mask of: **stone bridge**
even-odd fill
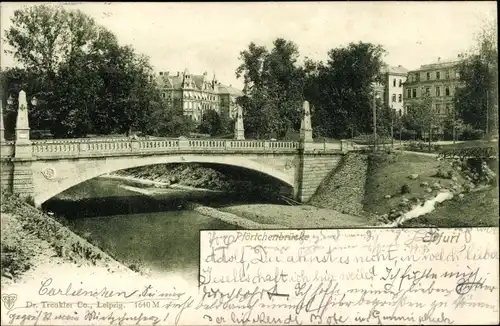
[[[293,188],[295,199],[304,202],[312,196],[321,182],[337,165],[342,157],[349,149],[346,142],[330,143],[313,143],[308,102],[304,102],[304,114],[301,130],[301,140],[297,142],[252,140],[244,140],[242,134],[242,116],[239,112],[235,126],[237,139],[198,139],[166,138],[144,139],[116,138],[92,138],[30,141],[25,93],[21,91],[16,128],[16,140],[8,142],[4,138],[2,129],[2,139],[0,147],[2,189],[26,197],[31,196],[37,206],[63,191],[82,182],[110,172],[129,168],[156,164],[179,163],[206,163],[232,165],[260,172],[275,178]]]

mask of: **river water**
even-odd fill
[[[182,200],[198,201],[205,204],[212,203],[216,206],[225,206],[240,202],[267,202],[264,198],[242,198],[234,195],[193,193],[175,190],[170,193],[153,197],[144,195],[122,188],[123,185],[130,185],[128,181],[97,178],[83,183],[72,188],[45,203],[41,208],[54,214],[56,219],[62,220],[69,228],[126,265],[136,264],[153,272],[168,273],[172,272],[184,274],[190,278],[198,274],[199,246],[199,230],[219,229],[236,229],[236,227],[193,211],[182,209]]]

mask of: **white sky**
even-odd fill
[[[293,40],[298,45],[301,56],[324,60],[329,49],[359,41],[370,42],[383,45],[389,53],[384,60],[391,65],[402,65],[408,69],[416,69],[422,64],[434,62],[438,59],[456,58],[457,54],[471,47],[474,43],[474,37],[485,20],[496,20],[496,2],[442,2],[307,2],[279,3],[76,3],[66,6],[80,9],[114,32],[121,43],[133,45],[137,52],[148,55],[153,66],[160,71],[183,71],[187,66],[191,73],[201,74],[206,70],[210,76],[215,72],[220,82],[242,88],[242,81],[236,79],[235,70],[239,64],[239,52],[247,47],[250,42],[270,46],[277,37]],[[1,7],[1,33],[10,26],[10,19],[15,9],[34,4],[2,2]],[[13,66],[15,61],[2,52],[1,66]]]

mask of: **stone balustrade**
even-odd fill
[[[145,154],[163,152],[232,152],[279,152],[288,153],[298,151],[300,142],[280,141],[208,139],[169,139],[165,138],[155,139],[102,138],[98,138],[90,139],[68,139],[32,141],[33,158],[95,157],[100,156],[131,154]],[[340,149],[339,144],[328,144],[334,146],[336,150]],[[320,144],[322,149],[326,149],[323,144]]]
[[[346,141],[334,142],[312,142],[304,143],[289,141],[245,140],[223,139],[192,139],[166,138],[144,139],[114,138],[81,138],[79,139],[60,139],[38,140],[32,141],[32,150],[33,158],[55,159],[60,158],[89,157],[160,153],[167,152],[204,152],[208,153],[217,152],[239,153],[250,152],[289,153],[302,149],[309,152],[320,153],[328,153],[352,150]],[[14,142],[3,142],[1,153],[2,158],[11,158],[14,154]]]

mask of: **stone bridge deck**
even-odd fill
[[[81,139],[70,139],[38,140],[32,141],[32,153],[33,159],[46,159],[84,158],[134,155],[144,155],[186,153],[228,153],[263,153],[293,153],[302,148],[316,153],[332,153],[345,151],[350,149],[346,142],[341,141],[337,143],[308,143],[306,148],[302,147],[300,142],[284,141],[242,140],[210,139],[180,139],[176,138],[146,139],[100,138],[83,138]],[[5,142],[2,147],[1,155],[2,159],[14,157],[14,142]]]

